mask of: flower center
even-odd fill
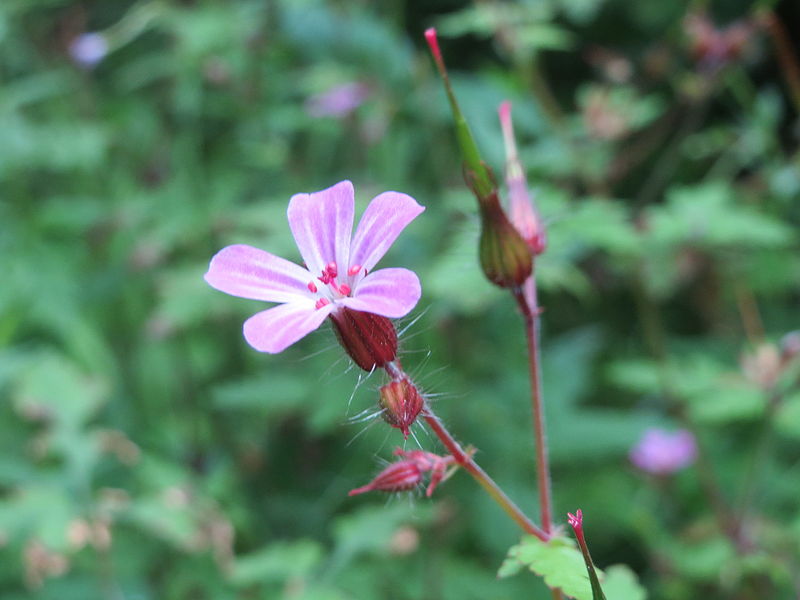
[[[315,304],[315,308],[319,309],[339,299],[350,296],[352,292],[352,280],[363,271],[365,276],[367,272],[361,265],[355,264],[349,267],[345,276],[341,278],[347,281],[341,281],[339,277],[339,271],[336,261],[331,261],[325,267],[321,274],[316,278],[324,287],[320,288],[314,280],[311,281],[306,285],[311,293],[320,295]]]

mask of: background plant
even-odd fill
[[[496,580],[500,559],[519,536],[513,525],[460,474],[438,490],[432,503],[346,498],[396,442],[383,429],[344,422],[375,400],[370,381],[358,388],[331,336],[311,337],[279,360],[252,353],[239,336],[239,325],[258,303],[231,302],[202,283],[209,255],[225,244],[244,241],[290,257],[294,249],[283,217],[291,193],[316,190],[347,177],[357,182],[361,201],[387,188],[410,193],[428,209],[392,252],[423,281],[422,315],[403,340],[404,362],[430,391],[445,393],[435,408],[520,504],[535,509],[523,338],[509,298],[484,283],[475,256],[478,222],[461,174],[445,100],[423,46],[422,29],[436,24],[458,96],[486,159],[500,173],[504,154],[495,108],[504,97],[512,99],[520,154],[549,230],[548,250],[536,263],[544,323],[544,372],[557,515],[582,506],[593,557],[599,566],[625,562],[636,571],[653,598],[791,597],[796,594],[798,396],[789,362],[779,371],[782,336],[798,327],[798,222],[797,83],[792,78],[796,6],[745,2],[678,4],[608,0],[491,3],[167,2],[10,0],[0,3],[0,238],[3,284],[0,288],[0,587],[4,598],[370,598],[549,597],[532,573]],[[708,501],[709,476],[700,463],[669,478],[647,477],[629,465],[628,450],[649,426],[692,427],[712,472],[710,483],[736,518],[747,507],[750,546],[743,549]],[[730,52],[708,53],[708,29],[687,22],[690,7],[720,31],[738,19],[747,25],[746,43]],[[107,35],[105,54],[93,67],[74,49],[77,36],[95,30]],[[354,81],[363,99],[348,111],[318,95]]]

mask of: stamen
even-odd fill
[[[315,307],[315,309],[319,309],[331,303],[330,302],[327,298],[321,298],[316,302]]]
[[[359,273],[362,268],[362,266],[358,264],[353,264],[348,270],[348,275],[353,276]]]
[[[310,292],[315,293],[317,293],[318,290],[316,285],[315,285],[313,281],[310,281],[307,286]]]
[[[326,270],[326,272],[333,278],[335,278],[338,274],[338,270],[336,262],[332,261],[327,265]]]
[[[341,284],[338,288],[339,293],[345,296],[347,296],[351,293],[351,289],[349,285],[345,284]]]

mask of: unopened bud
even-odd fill
[[[583,526],[583,519],[582,510],[578,509],[575,514],[567,513],[569,525],[573,528],[574,533],[576,537],[579,541],[584,541]]]
[[[352,496],[375,490],[389,492],[397,492],[411,490],[418,486],[422,480],[422,472],[415,460],[406,459],[390,464],[367,485],[351,490],[348,495]]]
[[[587,572],[590,582],[593,600],[606,600],[606,597],[600,584],[599,579],[590,554],[585,538],[583,527],[583,517],[582,510],[578,509],[575,514],[567,513],[568,517],[568,522],[572,528],[583,556]]]
[[[501,287],[510,288],[521,286],[531,275],[533,265],[531,252],[528,245],[508,219],[500,205],[496,192],[492,192],[489,196],[484,198],[480,203],[481,223],[481,233],[479,245],[480,264],[485,275],[491,282]]]
[[[379,406],[381,407],[383,419],[393,427],[400,429],[406,439],[409,435],[409,428],[414,422],[425,404],[415,385],[405,377],[401,379],[393,381],[381,387],[380,392]]]
[[[342,306],[340,310],[334,311],[331,315],[338,340],[347,353],[359,367],[369,372],[382,367],[396,358],[397,352],[397,333],[392,323],[388,318],[371,313],[353,310]]]
[[[509,219],[520,234],[534,255],[541,254],[546,248],[546,233],[542,222],[529,191],[524,171],[518,155],[511,116],[511,103],[505,100],[498,109],[503,135],[506,154],[506,180],[509,196]]]

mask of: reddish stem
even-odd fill
[[[532,276],[526,283],[527,291],[520,288],[514,290],[514,296],[524,317],[529,359],[529,368],[531,384],[531,402],[534,426],[538,486],[541,520],[542,526],[545,532],[550,534],[552,530],[552,497],[543,400],[542,396],[537,333],[538,317],[538,307],[536,303],[536,289],[535,282]]]
[[[475,479],[493,499],[523,531],[536,537],[543,541],[547,541],[551,536],[531,521],[488,474],[477,464],[470,453],[464,450],[425,401],[425,405],[421,414],[428,425],[457,463]],[[407,377],[397,361],[385,365],[386,372],[394,379]]]

